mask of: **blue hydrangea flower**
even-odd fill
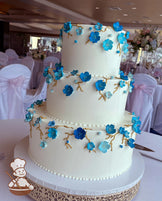
[[[48,71],[49,67],[46,67],[44,70],[43,75],[45,78],[48,74]]]
[[[125,81],[120,81],[119,84],[119,85],[122,89],[125,85]]]
[[[25,121],[28,122],[32,121],[33,117],[33,113],[29,112],[25,115]]]
[[[86,131],[80,127],[75,130],[74,131],[74,135],[76,139],[81,139],[81,140],[85,137],[86,133]]]
[[[87,149],[91,151],[95,148],[95,146],[93,142],[89,142],[87,145]]]
[[[112,93],[109,91],[105,93],[106,98],[110,99],[112,97]]]
[[[34,125],[35,126],[36,126],[41,123],[41,117],[38,117],[35,122]]]
[[[37,105],[41,105],[43,102],[43,100],[38,100],[34,103]]]
[[[102,81],[103,80],[98,80],[95,84],[97,90],[99,91],[103,91],[104,90],[106,86],[106,82]]]
[[[41,141],[40,146],[42,149],[46,148],[47,146],[47,142],[45,141]]]
[[[120,33],[119,35],[118,33],[117,39],[120,44],[122,44],[126,41],[125,34],[124,33]]]
[[[130,148],[134,148],[135,146],[134,142],[135,144],[135,140],[131,138],[127,141],[127,143]]]
[[[64,23],[64,32],[69,33],[71,31],[72,27],[72,26],[71,22],[66,22],[68,23]]]
[[[105,51],[111,50],[113,47],[113,41],[109,39],[105,39],[107,40],[103,41],[103,47]]]
[[[140,126],[140,125],[135,123],[135,124],[132,125],[132,127],[133,131],[139,134],[141,133]]]
[[[122,51],[126,54],[128,51],[128,45],[129,47],[128,43],[124,43],[123,48],[122,46]]]
[[[106,153],[109,148],[111,147],[109,143],[106,141],[102,141],[99,145],[99,147],[98,147],[101,152]]]
[[[69,96],[73,93],[73,89],[71,85],[66,85],[63,90],[63,93],[67,95],[65,96]]]
[[[50,74],[49,73],[46,77],[46,83],[49,84],[53,82],[53,76]]]
[[[80,75],[80,79],[84,82],[86,82],[90,80],[91,78],[91,74],[88,73],[90,72],[84,72],[86,73],[81,73]]]
[[[78,70],[73,70],[71,73],[71,75],[75,76],[78,72]]]
[[[97,43],[100,39],[99,32],[91,32],[90,37],[89,35],[89,40],[93,43]]]
[[[48,127],[49,126],[51,127],[55,125],[55,121],[49,121],[48,123]]]
[[[106,131],[108,134],[112,134],[116,133],[116,131],[115,126],[111,124],[112,125],[107,124],[109,125],[106,125]]]
[[[128,39],[129,39],[130,32],[128,30],[125,35],[125,38]]]
[[[124,80],[128,80],[128,76],[123,74],[125,73],[122,71],[120,71],[120,78]]]
[[[82,35],[83,34],[83,30],[82,27],[78,27],[76,30],[76,34],[78,35]]]
[[[120,22],[115,22],[113,25],[114,30],[117,32],[122,31],[123,30],[123,26],[118,23]]]
[[[48,131],[48,137],[54,139],[57,137],[57,130],[54,128],[49,128]]]
[[[104,26],[102,24],[98,22],[95,26],[95,29],[98,31],[102,30],[102,26]]]
[[[58,71],[54,73],[55,77],[55,80],[60,80],[64,75],[63,70],[58,70]]]

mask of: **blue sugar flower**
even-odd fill
[[[54,139],[57,137],[57,130],[54,128],[49,128],[48,131],[48,137]]]
[[[140,121],[139,117],[133,116],[132,119],[132,123],[135,124],[141,125],[141,121]]]
[[[76,30],[76,34],[78,35],[82,35],[83,34],[83,30],[82,27],[78,27]]]
[[[60,80],[64,75],[63,70],[59,69],[61,70],[58,70],[58,71],[54,73],[55,77],[55,80]]]
[[[128,51],[128,46],[130,46],[126,43],[125,42],[122,48],[122,51],[126,54]]]
[[[125,35],[125,38],[128,39],[129,39],[129,36],[130,32],[128,30]]]
[[[91,74],[88,73],[90,72],[85,72],[80,74],[80,79],[84,82],[86,82],[90,80],[91,78]]]
[[[36,126],[41,123],[41,117],[38,117],[35,122],[34,125],[35,126]]]
[[[135,144],[135,140],[131,138],[127,141],[127,143],[130,148],[134,148],[135,146],[134,142]]]
[[[122,89],[125,85],[125,81],[120,81],[119,84],[119,85]]]
[[[49,73],[46,77],[46,83],[49,84],[53,82],[53,76],[50,74]]]
[[[74,43],[78,43],[78,41],[76,40],[74,40]]]
[[[113,47],[113,41],[109,39],[105,39],[107,40],[103,41],[103,47],[105,51],[111,50]]]
[[[120,78],[124,80],[128,80],[128,76],[123,74],[125,73],[122,71],[120,71]]]
[[[86,131],[80,127],[75,130],[74,131],[74,135],[76,139],[81,139],[81,140],[85,137],[86,133]]]
[[[97,43],[100,39],[99,32],[91,32],[90,37],[89,35],[89,40],[93,43]]]
[[[119,145],[120,148],[123,148],[123,145]]]
[[[60,63],[57,63],[55,64],[56,70],[57,68],[62,66],[61,63],[60,61]]]
[[[117,39],[120,44],[122,44],[126,41],[125,34],[124,33],[120,33],[119,35],[118,33]]]
[[[63,71],[64,67],[60,64],[62,63],[59,64],[54,66],[56,66],[56,69],[53,70],[54,73],[59,71]]]
[[[135,124],[132,125],[132,127],[133,131],[139,134],[141,133],[140,126],[140,125],[135,123]]]
[[[33,113],[29,112],[25,115],[25,121],[28,122],[32,121],[33,117]]]
[[[112,93],[109,91],[105,93],[106,98],[110,99],[112,97]]]
[[[42,149],[46,148],[47,146],[47,142],[45,141],[41,141],[40,146]]]
[[[125,129],[124,127],[120,127],[119,129],[119,133],[124,135],[126,130]]]
[[[115,126],[111,124],[112,125],[107,124],[109,125],[106,125],[106,131],[108,134],[112,134],[116,133],[116,131]]]
[[[37,105],[41,105],[43,102],[43,100],[38,100],[34,103]]]
[[[125,130],[124,135],[126,138],[129,138],[129,134],[131,134],[129,132]]]
[[[55,125],[55,121],[49,121],[48,123],[48,127],[49,126],[51,127]]]
[[[73,89],[71,85],[66,85],[63,90],[63,93],[67,95],[65,96],[69,96],[73,93]]]
[[[104,26],[102,24],[98,22],[95,26],[95,29],[98,31],[102,30],[102,26]]]
[[[98,147],[101,152],[106,153],[109,148],[111,147],[109,143],[106,141],[102,141],[99,145],[99,147]]]
[[[103,80],[98,80],[95,84],[97,90],[99,91],[103,91],[104,90],[106,86],[106,82],[102,81]]]
[[[117,32],[122,31],[123,30],[123,26],[118,23],[120,22],[115,22],[113,25],[114,30]]]
[[[89,30],[92,30],[92,27],[89,27]]]
[[[87,145],[87,149],[91,151],[95,148],[95,146],[93,142],[89,142]]]
[[[78,70],[73,70],[71,73],[71,75],[75,76],[78,72]]]
[[[72,27],[72,26],[71,22],[66,22],[68,23],[64,23],[64,32],[69,33],[71,31]]]
[[[133,75],[130,71],[128,74],[128,77],[131,79],[133,79]]]
[[[44,70],[43,75],[45,78],[48,74],[48,71],[49,67],[46,67]]]
[[[35,109],[34,108],[34,103],[32,103],[29,108]]]

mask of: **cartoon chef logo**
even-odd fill
[[[26,195],[30,193],[34,188],[26,179],[25,177],[26,175],[25,166],[25,162],[26,164],[25,160],[18,158],[16,158],[12,163],[11,161],[10,166],[13,170],[13,174],[16,178],[15,179],[11,176],[8,174],[12,180],[8,185],[10,192],[16,195]]]

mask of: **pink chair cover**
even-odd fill
[[[152,117],[153,107],[153,96],[157,83],[155,79],[149,75],[140,73],[142,74],[135,74],[134,77],[135,81],[134,88],[133,92],[128,95],[127,103],[126,106],[126,110],[130,112],[136,112],[134,113],[138,116],[140,116],[141,124],[141,130],[146,131],[150,131]]]
[[[0,71],[0,119],[17,119],[24,118],[24,101],[26,93],[26,88],[28,87],[29,81],[31,74],[30,70],[25,66],[20,64],[15,64],[7,66]]]

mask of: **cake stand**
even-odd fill
[[[75,180],[52,174],[36,165],[28,156],[28,137],[26,137],[15,146],[14,155],[15,158],[19,157],[26,160],[26,166],[27,178],[30,183],[34,186],[34,190],[30,192],[29,196],[38,201],[97,201],[131,201],[138,191],[141,179],[143,175],[144,171],[144,162],[141,155],[135,149],[133,155],[133,161],[131,166],[128,171],[119,176],[115,178],[104,180],[95,181]]]

